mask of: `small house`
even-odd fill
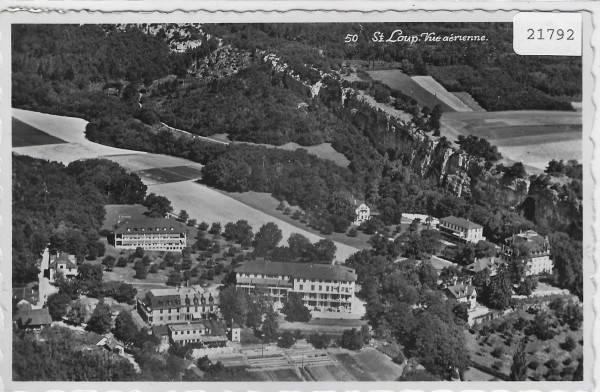
[[[49,271],[49,278],[50,282],[54,282],[56,280],[57,274],[59,274],[66,278],[71,278],[77,276],[78,272],[78,268],[75,256],[74,255],[70,255],[64,252],[61,252],[54,256],[50,256]]]
[[[44,308],[40,309],[21,309],[16,313],[15,319],[17,326],[21,329],[33,329],[38,330],[45,326],[51,325],[52,321],[48,308]]]
[[[471,285],[459,284],[458,285],[450,286],[446,288],[445,292],[448,298],[454,299],[460,303],[467,303],[469,306],[469,310],[475,309],[477,295],[475,287]]]

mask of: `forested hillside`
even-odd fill
[[[344,24],[336,23],[325,26],[318,24],[222,24],[206,26],[206,31],[216,34],[235,46],[248,50],[263,50],[276,52],[300,74],[314,81],[318,80],[318,74],[313,68],[327,72],[331,69],[341,69],[345,60],[362,60],[366,63],[385,62],[401,69],[410,75],[432,75],[450,91],[468,91],[485,110],[516,110],[535,109],[572,110],[569,101],[581,100],[581,59],[535,56],[520,56],[514,53],[512,47],[512,23],[405,23],[394,25],[379,23]],[[434,32],[438,35],[486,35],[487,42],[445,42],[441,43],[421,42],[416,46],[405,43],[372,43],[373,33],[382,32],[387,39],[395,29],[401,29],[404,36],[417,35],[426,32]],[[344,43],[344,36],[355,34],[359,37],[357,43]]]
[[[146,187],[136,175],[128,173],[116,163],[104,160],[77,161],[66,167],[62,164],[23,156],[13,155],[13,219],[12,223],[13,243],[13,283],[25,283],[36,279],[38,274],[37,263],[44,248],[49,244],[52,251],[65,251],[76,255],[80,260],[87,255],[100,255],[105,247],[99,241],[99,232],[104,220],[105,213],[104,205],[111,203],[141,203],[145,195]]]

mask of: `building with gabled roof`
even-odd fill
[[[255,260],[246,262],[235,268],[236,278],[236,287],[249,292],[261,287],[274,299],[276,309],[282,307],[285,299],[290,292],[299,294],[305,306],[311,310],[327,312],[335,312],[352,313],[354,306],[355,283],[358,278],[354,269],[339,265],[274,262]]]
[[[467,303],[469,306],[469,310],[475,309],[477,295],[475,286],[463,284],[458,284],[456,285],[446,287],[445,293],[448,297],[457,301],[461,303]]]
[[[56,280],[57,273],[61,275],[66,278],[72,278],[78,275],[78,267],[76,259],[74,255],[70,255],[65,252],[60,252],[55,255],[50,255],[48,269],[48,275],[50,283]]]
[[[535,275],[546,273],[551,274],[553,270],[553,262],[550,258],[551,249],[548,237],[539,235],[538,233],[532,230],[513,235],[505,239],[506,244],[502,246],[502,256],[505,261],[515,261],[516,258],[524,263],[526,276]],[[515,252],[519,247],[519,253]],[[526,251],[524,255],[522,251]]]
[[[137,310],[143,320],[154,326],[182,322],[200,320],[205,320],[218,317],[220,313],[219,308],[219,297],[217,293],[208,291],[197,285],[189,287],[184,287],[160,289],[153,289],[148,291],[143,298],[138,298],[137,303]]]
[[[186,246],[187,230],[185,226],[175,219],[163,218],[136,218],[127,220],[114,230],[114,235],[115,247],[119,249],[135,249],[139,246],[145,250],[170,251],[182,251]]]
[[[486,239],[483,235],[483,227],[466,219],[453,216],[449,216],[441,219],[439,219],[439,230],[449,241],[457,243],[464,243],[469,242],[476,243]]]
[[[17,325],[21,329],[41,329],[42,327],[50,325],[52,321],[48,308],[43,308],[41,309],[20,309],[16,314],[14,319]]]

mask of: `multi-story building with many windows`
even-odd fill
[[[276,307],[280,308],[289,292],[293,292],[300,295],[305,306],[314,311],[351,313],[354,309],[356,273],[353,269],[338,265],[293,263],[258,261],[249,261],[235,269],[236,275],[236,287],[246,291],[252,291],[258,288],[262,288],[274,299]]]
[[[179,222],[173,219],[161,218],[143,218],[141,219],[133,219],[126,221],[116,229],[114,233],[115,247],[121,249],[135,249],[139,246],[145,250],[170,251],[182,251],[186,246],[186,227]]]
[[[227,338],[226,333],[217,322],[210,320],[212,321],[192,322],[181,324],[174,324],[168,325],[169,336],[171,342],[184,346],[190,344],[197,344],[206,347],[224,347],[228,339]]]
[[[476,243],[487,239],[483,235],[483,227],[466,219],[453,216],[447,217],[439,220],[439,229],[441,233],[445,235],[446,238],[453,242],[457,242],[464,243],[469,242]]]
[[[187,287],[163,289],[155,289],[148,291],[144,297],[137,300],[137,310],[141,317],[152,326],[179,323],[202,320],[215,319],[219,317],[219,299],[218,294],[205,291],[201,286],[193,286]]]
[[[533,230],[529,230],[525,232],[513,235],[505,240],[506,244],[502,249],[502,258],[507,261],[511,260],[513,261],[518,260],[524,263],[526,276],[542,274],[543,273],[552,273],[553,269],[553,262],[550,258],[550,246],[548,237],[543,237]]]

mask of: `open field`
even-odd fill
[[[23,147],[16,147],[12,150],[18,154],[31,156],[36,158],[45,159],[49,159],[66,164],[79,159],[86,159],[109,155],[130,153],[139,154],[145,154],[142,152],[122,149],[106,146],[96,143],[90,141],[85,138],[85,129],[87,121],[77,118],[53,115],[18,109],[12,109],[12,114],[14,118],[21,122],[30,126],[41,130],[49,135],[65,141],[65,143]],[[24,142],[31,144],[30,140]]]
[[[455,95],[458,99],[459,99],[473,111],[478,112],[485,112],[486,110],[481,107],[473,98],[468,92],[452,92],[451,94]]]
[[[271,194],[260,192],[248,192],[238,193],[218,191],[251,207],[283,221],[300,229],[311,233],[318,236],[322,236],[318,231],[298,221],[291,218],[291,215],[285,215],[283,212],[276,209],[279,203]],[[337,243],[343,244],[358,249],[367,249],[371,247],[368,243],[370,236],[366,235],[359,231],[356,237],[350,237],[343,233],[334,233],[325,237]],[[296,209],[292,206],[292,210]]]
[[[200,179],[202,177],[201,170],[186,166],[177,166],[173,167],[168,167],[147,169],[136,172],[143,180],[146,185],[176,182],[194,180]]]
[[[339,354],[331,354],[345,369],[349,373],[358,381],[375,381],[376,379],[364,369],[361,366],[354,358],[354,357],[347,353],[343,353]]]
[[[203,166],[202,164],[191,161],[181,158],[166,155],[149,153],[145,153],[141,154],[126,154],[109,156],[103,157],[117,163],[118,163],[126,169],[130,171],[136,172],[144,170],[148,170],[158,168],[168,168],[172,171],[174,167],[184,167],[190,171],[194,170],[199,172]]]
[[[20,147],[42,145],[64,143],[66,142],[59,138],[50,135],[42,131],[15,118],[12,118],[12,147]]]
[[[426,106],[433,108],[437,103],[441,106],[444,113],[451,112],[455,110],[444,102],[437,98],[409,76],[396,69],[390,70],[380,70],[366,71],[373,79],[378,80],[385,84],[392,89],[398,90],[407,95],[415,99],[421,107]]]
[[[466,136],[471,134],[488,139],[490,143],[497,146],[507,163],[522,161],[527,166],[543,171],[551,159],[576,159],[582,162],[582,121],[581,114],[577,112],[549,111],[506,111],[501,112],[444,113],[441,120],[442,124],[442,135],[454,142],[460,134]]]
[[[186,210],[192,219],[196,219],[200,222],[204,221],[208,223],[219,222],[224,226],[227,222],[234,222],[241,219],[246,219],[256,232],[264,223],[273,222],[282,230],[283,236],[282,243],[286,243],[287,239],[291,233],[300,233],[314,242],[323,238],[316,235],[256,209],[204,185],[191,181],[154,185],[148,185],[148,191],[167,197],[172,203],[174,211]],[[336,260],[343,261],[352,254],[358,251],[358,249],[337,242]]]
[[[438,99],[443,102],[450,107],[455,111],[460,112],[472,112],[472,109],[464,103],[456,96],[446,90],[443,86],[430,76],[413,76],[412,79],[419,84],[419,85],[432,94]]]

